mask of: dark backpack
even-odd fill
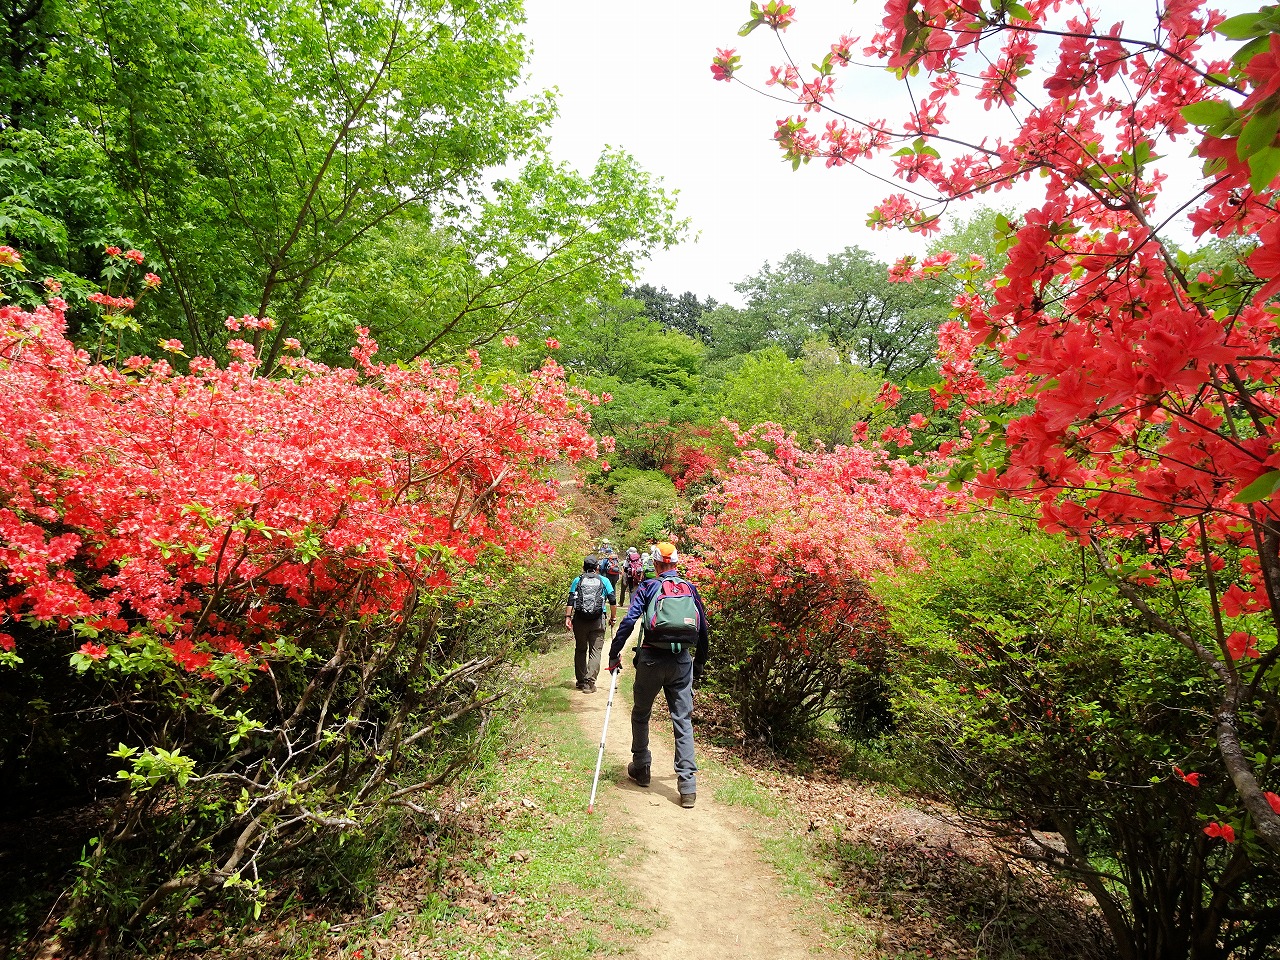
[[[600,576],[594,573],[584,573],[580,578],[575,596],[574,605],[575,612],[587,616],[601,616],[604,611],[604,593],[603,582]]]
[[[700,616],[692,585],[681,578],[659,578],[660,587],[646,604],[644,618],[645,635],[644,644],[678,651],[696,645],[700,632]]]

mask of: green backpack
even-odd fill
[[[678,652],[696,645],[700,632],[700,617],[692,584],[682,579],[666,577],[661,579],[661,585],[646,605],[643,623],[645,644]]]

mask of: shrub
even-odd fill
[[[687,530],[696,554],[689,571],[703,585],[714,630],[713,658],[716,680],[734,700],[747,733],[782,747],[804,733],[834,702],[865,684],[865,670],[876,669],[882,659],[885,624],[866,582],[872,577],[912,558],[906,537],[917,518],[942,508],[942,494],[922,487],[923,469],[895,461],[875,447],[839,447],[832,451],[805,452],[777,426],[767,425],[739,435],[740,456],[727,467],[722,483],[704,498],[705,514]],[[753,448],[753,444],[770,445],[772,454]]]
[[[630,532],[637,531],[648,518],[661,518],[663,526],[669,526],[671,514],[679,503],[679,496],[671,479],[661,472],[624,468],[609,483],[616,501],[615,520],[619,529]]]
[[[166,362],[135,357],[111,366],[95,364],[64,339],[63,303],[56,299],[31,313],[0,306],[0,597],[0,659],[14,671],[6,685],[0,761],[12,797],[32,810],[46,757],[72,746],[59,766],[60,785],[102,797],[99,831],[66,902],[70,927],[115,937],[140,928],[163,903],[183,904],[219,887],[259,898],[260,868],[318,834],[361,831],[391,806],[417,807],[416,796],[448,780],[466,759],[485,710],[503,691],[490,677],[504,652],[493,637],[474,643],[462,625],[515,559],[536,554],[544,506],[557,496],[543,480],[548,463],[593,453],[584,415],[554,363],[523,379],[468,369],[374,365],[375,344],[362,335],[352,352],[358,368],[338,371],[299,358],[284,362],[284,378],[261,377],[252,345],[232,339],[227,368],[196,356],[182,376]],[[260,329],[271,322],[249,317],[228,325]]]
[[[935,790],[966,815],[1005,836],[1012,851],[1082,883],[1094,897],[1125,959],[1262,957],[1280,929],[1280,880],[1274,859],[1219,819],[1233,805],[1232,786],[1213,763],[1214,688],[1189,651],[1175,640],[1147,629],[1097,569],[1092,554],[1016,520],[961,518],[935,528],[919,545],[925,565],[876,582],[903,643],[892,674],[901,748],[909,750]]]

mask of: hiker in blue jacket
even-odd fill
[[[597,559],[588,556],[583,562],[583,573],[572,581],[566,605],[566,627],[572,629],[575,640],[575,666],[576,688],[584,693],[595,693],[605,635],[605,606],[608,605],[609,626],[616,624],[616,599],[611,583],[597,572]]]
[[[632,760],[627,767],[627,776],[642,788],[650,786],[652,756],[649,747],[649,726],[653,705],[659,690],[665,694],[673,726],[675,745],[674,763],[681,805],[688,810],[696,803],[696,767],[692,726],[693,684],[703,673],[708,647],[708,630],[705,610],[695,587],[676,573],[680,557],[675,545],[665,540],[652,548],[656,576],[637,585],[627,612],[614,637],[609,654],[609,672],[621,669],[621,653],[637,620],[641,623],[641,636],[633,661],[636,671],[632,717]]]

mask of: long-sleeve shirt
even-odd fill
[[[609,653],[610,662],[619,658],[634,626],[639,621],[644,632],[642,617],[649,602],[662,588],[662,579],[679,579],[678,573],[672,569],[650,580],[644,581],[636,587],[627,612],[617,629]],[[690,584],[699,616],[699,632],[695,650],[695,664],[702,665],[706,661],[708,649],[708,629],[706,612],[696,587]]]

